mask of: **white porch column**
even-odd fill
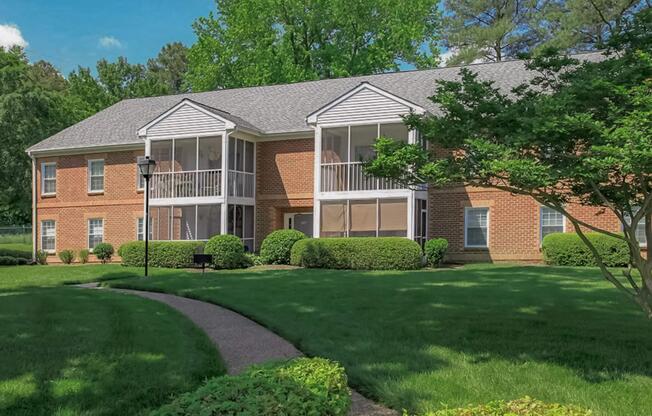
[[[315,130],[314,159],[314,176],[313,211],[313,237],[318,238],[320,237],[320,202],[319,198],[321,178],[321,147],[322,139],[321,141],[322,130],[320,126],[316,126]]]
[[[228,182],[228,156],[229,146],[228,146],[230,131],[226,131],[223,136],[222,147],[222,167],[221,190],[224,200],[221,211],[221,219],[220,234],[226,234],[228,230],[228,192],[227,188]]]

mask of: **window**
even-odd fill
[[[320,237],[327,237],[398,236],[407,237],[408,212],[406,199],[379,199],[375,199],[321,202],[320,215]]]
[[[88,248],[92,251],[95,246],[103,241],[104,230],[103,225],[103,219],[88,219]]]
[[[145,230],[144,227],[144,220],[142,217],[137,219],[137,240],[140,241],[144,241]],[[152,240],[153,233],[152,228],[152,222],[150,218],[149,237],[149,239]]]
[[[645,230],[645,218],[642,218],[638,223],[635,231],[635,235],[638,242],[641,247],[647,247],[647,238]],[[631,223],[631,219],[628,214],[625,217],[626,222],[629,224]],[[637,206],[633,209],[635,214],[637,213],[639,208]]]
[[[52,195],[56,194],[56,163],[53,162],[49,163],[43,163],[41,172],[42,176],[42,180],[41,195]]]
[[[104,160],[100,159],[96,160],[88,160],[88,192],[104,192]]]
[[[138,165],[141,161],[145,160],[145,156],[138,156],[137,159],[136,171],[137,183],[137,190],[144,190],[145,186],[145,180],[143,176],[141,174]]]
[[[565,219],[564,215],[555,210],[548,207],[541,207],[540,212],[540,237],[542,241],[545,236],[552,233],[557,233],[565,231]]]
[[[56,249],[56,228],[55,221],[51,220],[45,220],[41,222],[41,249],[49,253],[54,253]]]
[[[423,247],[426,241],[427,237],[427,200],[421,199],[416,199],[415,202],[414,225],[414,236],[416,241]]]
[[[465,208],[465,247],[476,248],[483,248],[488,247],[488,232],[489,212],[489,208]]]
[[[227,233],[241,238],[246,251],[252,251],[254,248],[254,207],[247,205],[234,205],[228,204],[228,212]]]

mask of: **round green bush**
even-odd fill
[[[427,264],[431,267],[439,267],[443,262],[446,253],[448,248],[448,241],[443,238],[437,238],[426,241],[424,248],[424,252],[426,259]]]
[[[149,266],[153,267],[176,268],[181,268],[193,266],[193,255],[202,249],[204,243],[197,241],[155,241],[149,243],[148,249],[149,251]],[[121,258],[122,265],[136,267],[144,267],[145,241],[134,241],[123,244],[119,249],[118,253]]]
[[[58,255],[60,260],[65,264],[72,264],[75,258],[75,253],[71,250],[61,250]]]
[[[206,244],[204,248],[204,254],[211,254],[213,258],[213,267],[216,269],[229,269],[242,268],[248,266],[248,261],[244,253],[244,247],[240,238],[233,235],[225,234],[212,237]]]
[[[305,234],[297,230],[287,229],[273,231],[264,239],[261,245],[260,254],[263,261],[268,264],[289,264],[292,246],[298,241],[306,238]]]
[[[591,416],[593,412],[571,405],[564,405],[553,403],[546,403],[527,397],[507,402],[501,400],[493,401],[488,404],[463,408],[451,409],[446,409],[428,413],[424,416],[503,416],[507,415],[512,416]]]
[[[241,375],[216,377],[210,380],[195,391],[183,394],[170,403],[153,412],[149,416],[233,415],[246,415],[273,416],[281,414],[287,416],[321,415],[340,416],[347,415],[351,400],[344,369],[337,363],[321,358],[297,358],[287,362],[251,367]]]
[[[595,266],[596,262],[590,250],[584,243],[576,233],[553,233],[545,236],[542,243],[542,248],[544,260],[547,264],[562,266]],[[593,244],[607,267],[620,267],[625,266],[629,263],[630,255],[626,242],[600,233],[590,232],[585,234],[588,240]]]
[[[313,268],[348,269],[363,270],[412,270],[421,268],[422,252],[418,243],[403,237],[352,237],[348,238],[335,238],[303,239],[295,243],[291,252],[291,265]]]
[[[98,243],[93,249],[93,253],[99,261],[100,260],[103,264],[110,261],[114,253],[114,248],[110,243],[106,243]]]

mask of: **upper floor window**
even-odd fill
[[[97,159],[95,160],[88,160],[88,192],[104,192],[104,159]]]
[[[140,173],[138,166],[136,166],[137,190],[143,190],[145,187],[145,182],[144,178]],[[138,156],[137,159],[137,164],[145,159],[145,156]]]
[[[564,215],[557,211],[551,208],[545,206],[540,208],[540,236],[541,242],[545,236],[552,233],[563,233],[565,230],[565,219]]]
[[[104,232],[103,219],[88,219],[88,248],[92,251],[97,244],[103,242]]]
[[[49,253],[54,253],[56,249],[56,224],[54,220],[42,220],[41,223],[41,249]]]
[[[377,138],[381,137],[387,137],[401,141],[408,142],[409,133],[407,127],[402,123],[392,123],[390,124],[374,124],[327,128],[322,129],[322,140],[321,163],[331,164],[344,163],[352,163],[359,162],[373,158],[375,153],[373,147]]]
[[[41,195],[52,195],[56,194],[56,162],[49,162],[47,163],[43,163],[41,172],[42,180]]]
[[[465,247],[474,248],[484,248],[488,247],[489,219],[489,208],[469,208],[465,208],[465,219],[464,223],[465,235]]]

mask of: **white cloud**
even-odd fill
[[[17,26],[9,24],[0,24],[0,48],[8,49],[14,46],[19,46],[24,48],[28,46],[28,42],[22,36],[21,32]]]
[[[450,59],[457,55],[459,52],[459,48],[452,48],[448,49],[444,52],[440,54],[440,62],[439,66],[441,67],[445,67]],[[477,58],[470,63],[473,64],[489,62],[488,60],[481,58]]]
[[[122,47],[122,43],[116,38],[112,36],[104,36],[99,39],[98,43],[100,47],[107,48],[120,48]]]

